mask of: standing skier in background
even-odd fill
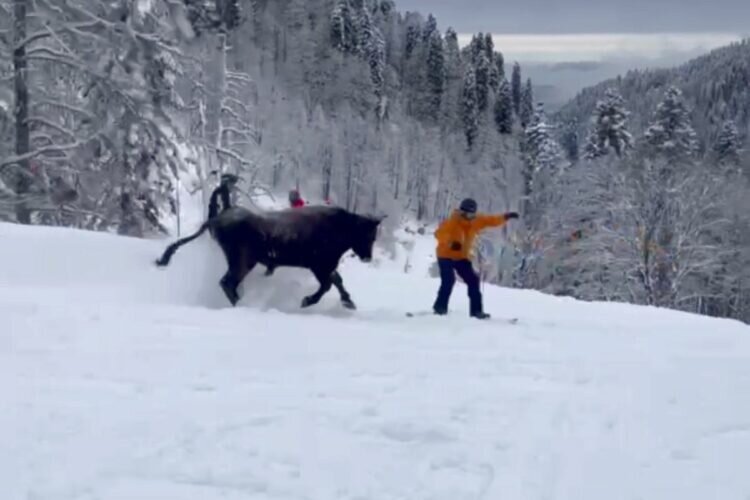
[[[209,204],[208,215],[209,219],[213,218],[222,212],[227,210],[232,207],[231,198],[231,193],[239,181],[239,177],[233,174],[225,173],[220,177],[220,185],[215,189],[210,198]]]
[[[470,302],[470,316],[479,319],[487,319],[491,316],[484,312],[483,308],[479,277],[472,267],[470,257],[474,241],[478,233],[484,229],[492,227],[502,227],[509,219],[518,219],[518,214],[513,212],[497,215],[487,215],[477,214],[477,202],[472,199],[465,199],[449,218],[442,222],[434,234],[438,241],[437,254],[441,280],[440,288],[433,309],[434,313],[440,315],[447,314],[450,297],[456,280],[455,276],[456,272],[467,285]]]

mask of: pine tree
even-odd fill
[[[476,74],[476,91],[478,108],[481,113],[487,110],[489,103],[490,81],[490,64],[484,51],[480,51],[477,55],[475,70]]]
[[[486,33],[484,39],[484,47],[486,55],[488,61],[493,61],[495,52],[494,47],[494,42],[491,33]]]
[[[438,32],[437,23],[436,18],[431,14],[429,14],[426,23],[422,32],[422,43],[429,43],[434,33]]]
[[[506,78],[506,75],[504,65],[504,56],[499,52],[495,54],[494,62],[497,69],[497,73],[500,80]]]
[[[484,37],[482,33],[473,36],[471,41],[469,45],[469,51],[471,63],[475,66],[477,65],[479,56],[481,53],[485,51],[484,46]]]
[[[718,164],[723,167],[737,167],[740,163],[741,142],[737,127],[734,121],[730,119],[724,122],[715,143],[714,148]]]
[[[501,77],[496,65],[490,63],[489,74],[489,87],[492,93],[497,93],[500,85]]]
[[[466,69],[463,83],[462,112],[464,131],[468,147],[472,148],[477,137],[479,128],[479,113],[478,100],[476,86],[476,75],[473,67],[470,64]]]
[[[544,215],[551,207],[550,195],[553,191],[554,179],[559,173],[561,164],[561,157],[559,145],[555,142],[542,105],[539,103],[524,133],[524,165],[522,173],[523,183],[523,210],[524,214],[523,227],[519,248],[522,258],[526,262],[529,257],[540,250],[535,241],[542,229]],[[524,265],[517,271],[516,280],[528,284],[528,280],[533,279],[534,270]]]
[[[500,67],[498,65],[496,55],[494,49],[494,44],[491,33],[486,33],[484,41],[484,46],[485,52],[489,66],[489,86],[492,92],[496,93],[498,90],[502,76]]]
[[[444,64],[445,72],[444,91],[441,99],[442,111],[441,126],[447,130],[454,130],[460,126],[461,116],[461,107],[463,71],[460,51],[456,32],[452,28],[448,28],[445,33],[444,46]]]
[[[513,109],[516,114],[520,116],[521,105],[522,89],[522,85],[521,70],[520,65],[516,62],[513,67],[512,73],[511,84],[511,88],[513,105]]]
[[[427,61],[427,78],[432,98],[431,109],[433,118],[437,120],[439,116],[445,82],[446,74],[443,40],[438,30],[432,32],[429,42]]]
[[[370,78],[373,85],[373,91],[378,101],[378,117],[382,114],[382,100],[385,90],[385,68],[386,64],[385,57],[385,40],[380,30],[373,22],[370,11],[364,3],[354,17],[354,23],[357,43],[355,52],[366,61],[370,69]]]
[[[454,29],[449,27],[446,31],[445,35],[444,54],[444,58],[446,62],[446,67],[452,64],[458,72],[458,67],[460,63],[460,52],[457,34]],[[460,78],[460,72],[457,76]],[[449,74],[448,77],[453,76]]]
[[[357,47],[357,40],[352,9],[348,0],[336,0],[331,16],[331,40],[334,47],[343,52],[354,53]]]
[[[187,13],[187,17],[195,33],[199,36],[206,32],[225,32],[230,31],[238,27],[242,21],[242,12],[239,0],[185,0],[185,4]]]
[[[502,78],[500,82],[495,103],[494,112],[494,116],[496,127],[499,133],[506,135],[512,133],[513,117],[513,105],[510,85],[506,78]]]
[[[409,24],[407,28],[405,44],[405,56],[407,59],[410,58],[417,46],[420,36],[420,27],[415,24]]]
[[[530,122],[534,113],[533,91],[531,79],[528,79],[526,84],[523,90],[521,98],[520,111],[519,115],[521,126],[525,128]]]
[[[663,101],[658,105],[653,121],[644,134],[646,142],[671,163],[677,163],[685,159],[693,157],[697,151],[697,141],[696,134],[692,126],[688,111],[682,98],[682,92],[677,88],[672,86],[667,89]]]
[[[388,17],[395,11],[396,7],[394,0],[381,0],[379,7],[380,11],[384,17]]]
[[[584,149],[584,158],[590,160],[604,156],[613,150],[619,158],[632,148],[633,142],[632,135],[628,132],[626,122],[629,114],[624,106],[624,100],[617,90],[613,88],[606,91],[604,100],[598,102],[592,118],[592,127],[587,137]]]
[[[371,15],[369,10],[364,5],[358,9],[355,9],[353,17],[356,43],[355,53],[368,60],[371,46],[371,42],[374,36],[374,30],[377,29],[373,24]]]
[[[385,52],[386,48],[384,39],[379,29],[373,26],[365,48],[367,60],[370,67],[371,78],[374,88],[374,92],[379,101],[378,106],[381,106],[385,91],[385,65],[386,67]]]
[[[680,241],[674,228],[684,221],[683,212],[678,205],[679,201],[674,194],[680,189],[681,181],[692,175],[697,145],[696,135],[693,128],[680,90],[672,86],[667,89],[663,100],[657,107],[653,121],[644,134],[649,159],[646,174],[652,176],[650,184],[655,187],[650,195],[652,237],[660,251],[654,258],[655,267],[652,279],[652,295],[655,304],[669,307],[674,305],[676,297],[677,263],[677,251]]]
[[[577,163],[579,159],[579,141],[577,120],[572,120],[564,124],[560,141],[562,149],[565,153],[567,160],[573,163]]]
[[[525,149],[527,160],[532,174],[541,170],[547,170],[555,168],[561,159],[559,146],[554,139],[543,105],[539,102],[525,130]]]

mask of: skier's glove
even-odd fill
[[[462,247],[461,243],[457,242],[453,242],[451,245],[451,250],[456,251],[460,251]]]
[[[506,219],[517,219],[519,218],[519,214],[516,212],[509,212],[505,214]]]

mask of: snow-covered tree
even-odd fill
[[[438,30],[432,32],[428,41],[427,72],[427,78],[432,96],[431,109],[432,115],[435,120],[439,118],[446,77],[446,72],[443,40]]]
[[[182,60],[179,43],[193,34],[186,19],[164,2],[139,3],[92,0],[72,2],[51,0],[29,7],[30,3],[14,2],[15,78],[15,102],[16,154],[0,159],[0,171],[10,170],[19,175],[13,184],[17,200],[15,220],[27,223],[63,224],[124,231],[133,226],[132,235],[164,230],[160,220],[175,211],[175,178],[184,165],[177,149],[181,140],[175,114],[181,108],[174,89]]]
[[[331,16],[330,24],[331,26],[331,40],[334,47],[344,52],[352,53],[356,50],[358,42],[357,38],[354,13],[349,0],[336,0]]]
[[[521,110],[522,92],[523,94],[522,83],[521,68],[518,62],[515,62],[513,66],[512,72],[511,83],[511,88],[513,104],[513,108],[516,114],[519,115]]]
[[[532,287],[541,285],[543,279],[541,275],[542,267],[547,251],[541,237],[546,232],[548,213],[555,205],[556,192],[555,194],[556,179],[562,171],[562,156],[559,146],[554,139],[552,130],[542,104],[539,104],[524,132],[524,155],[522,212],[523,216],[522,226],[517,235],[515,251],[519,260],[517,268],[514,273],[516,287]]]
[[[480,33],[472,36],[468,49],[469,59],[472,65],[476,66],[477,64],[479,55],[484,52],[486,54],[484,43],[485,39],[482,33]]]
[[[461,119],[460,106],[462,91],[463,74],[461,56],[458,43],[457,34],[451,27],[446,30],[444,41],[444,58],[445,78],[443,88],[444,89],[441,101],[442,107],[442,128],[445,130],[455,130],[461,127],[460,123]]]
[[[494,62],[497,72],[498,80],[502,80],[502,79],[506,78],[506,74],[504,64],[504,57],[500,52],[495,53]]]
[[[540,171],[544,171],[555,170],[561,161],[561,150],[554,138],[552,129],[542,103],[538,104],[530,121],[525,130],[525,149],[528,166],[527,182],[531,182],[536,173]]]
[[[413,53],[419,42],[421,29],[420,26],[414,23],[410,23],[407,28],[405,40],[405,55],[407,59],[410,58]]]
[[[422,43],[428,43],[432,37],[434,33],[438,32],[437,21],[435,17],[431,14],[429,14],[426,22],[422,32]]]
[[[489,65],[488,78],[488,83],[492,94],[497,93],[500,83],[501,78],[504,76],[501,69],[502,65],[502,61],[498,66],[497,59],[498,54],[495,53],[494,42],[491,34],[487,33],[485,36],[484,43],[485,54]]]
[[[623,98],[616,89],[608,89],[603,100],[598,102],[591,120],[591,127],[584,148],[584,158],[590,160],[606,155],[612,151],[619,157],[627,153],[633,146],[632,137],[627,128],[627,118],[629,113],[625,108]]]
[[[466,70],[463,81],[462,112],[463,126],[467,144],[470,149],[476,141],[479,129],[479,105],[477,92],[476,73],[473,67],[469,65]]]
[[[740,154],[742,149],[741,141],[737,127],[734,120],[725,120],[722,126],[714,145],[714,149],[716,156],[717,163],[723,167],[736,168],[741,162]]]
[[[531,121],[535,111],[534,106],[532,82],[528,78],[525,86],[524,86],[521,97],[519,116],[520,122],[522,127],[526,127]]]
[[[379,28],[373,24],[371,16],[368,9],[364,8],[359,11],[357,24],[358,34],[358,51],[367,62],[370,69],[370,78],[374,88],[374,93],[377,100],[377,116],[382,119],[385,112],[385,72],[386,68],[385,51],[385,41]]]
[[[685,105],[681,92],[677,87],[671,86],[666,90],[662,102],[658,105],[652,122],[646,131],[644,137],[647,144],[670,162],[677,162],[694,156],[697,152],[697,138],[691,122],[689,113]]]
[[[494,118],[496,127],[499,133],[506,135],[511,134],[513,129],[513,105],[510,85],[506,78],[502,78],[500,82],[495,102],[494,111]]]
[[[560,139],[560,143],[568,161],[572,163],[578,162],[580,154],[579,151],[579,142],[577,120],[573,120],[569,121],[562,125],[562,133]]]
[[[489,62],[493,62],[495,54],[494,42],[491,33],[486,33],[484,36],[484,44],[483,44],[486,56]]]
[[[485,52],[480,50],[477,54],[476,59],[475,73],[477,103],[480,113],[484,112],[488,107],[490,99],[489,98],[491,89],[490,86],[490,63]]]

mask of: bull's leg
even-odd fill
[[[237,292],[237,288],[240,283],[230,269],[222,278],[220,281],[220,285],[226,296],[232,305],[235,306],[239,300],[239,296]]]
[[[302,307],[305,308],[317,304],[321,299],[330,289],[332,285],[332,277],[330,272],[313,271],[320,284],[319,289],[313,294],[304,298],[302,302]]]
[[[343,306],[347,308],[352,310],[356,309],[356,306],[352,300],[348,292],[343,285],[343,281],[338,271],[334,271],[331,276],[332,283],[337,289],[340,295],[341,301]]]
[[[253,261],[249,262],[240,254],[225,252],[228,263],[228,270],[220,281],[220,285],[231,304],[235,306],[240,299],[237,289],[247,275],[257,264]]]

